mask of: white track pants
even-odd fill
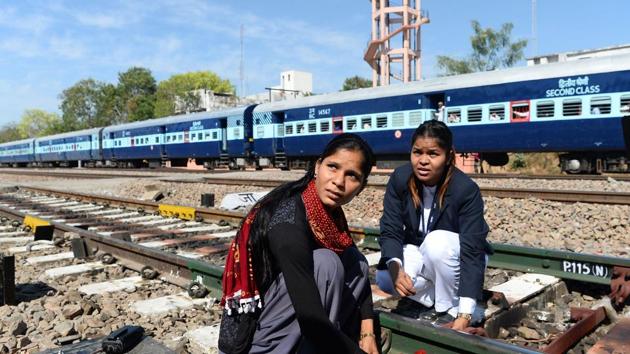
[[[440,312],[448,311],[452,315],[456,317],[459,303],[458,291],[460,270],[460,250],[459,235],[450,231],[436,230],[429,233],[422,244],[418,246],[411,244],[404,245],[403,252],[403,269],[411,278],[417,293],[409,298],[429,307],[435,305],[435,311]],[[376,276],[376,283],[384,292],[395,293],[391,278],[387,270],[378,270]]]

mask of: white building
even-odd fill
[[[280,72],[280,85],[267,88],[267,92],[257,94],[248,96],[245,98],[248,100],[262,103],[278,101],[300,97],[311,94],[313,92],[312,73],[294,70]]]
[[[527,58],[527,65],[531,66],[543,64],[576,60],[614,55],[630,54],[630,44],[622,45],[602,48],[567,52],[544,55]]]

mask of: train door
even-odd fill
[[[282,128],[282,134],[278,134],[281,129],[274,129],[273,136],[273,144],[272,144],[274,152],[284,152],[284,132],[285,112],[272,112],[272,123],[274,126],[278,126]]]
[[[421,107],[428,110],[428,115],[425,119],[425,121],[431,119],[436,119],[441,121],[445,121],[445,109],[446,105],[445,100],[445,93],[434,93],[426,96],[425,102],[421,102]]]
[[[510,101],[510,122],[528,122],[530,119],[530,100],[522,100],[518,101]]]
[[[220,124],[221,144],[221,151],[222,153],[226,153],[228,149],[227,138],[227,120],[225,117],[224,119],[220,119],[219,125]]]
[[[116,147],[117,143],[115,134],[114,132],[110,132],[109,135],[109,141],[108,146],[110,150],[112,160],[116,159]]]
[[[332,117],[333,129],[333,134],[341,134],[344,132],[343,125],[343,116],[334,116],[336,117]]]

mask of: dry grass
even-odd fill
[[[484,163],[484,171],[487,173],[510,173],[521,174],[544,175],[551,175],[562,174],[559,165],[559,158],[557,153],[528,153],[518,154],[510,153],[509,155],[509,161],[507,165],[499,167],[494,166],[490,166]],[[519,155],[523,158],[525,165],[524,167],[515,167],[515,162],[519,157]]]

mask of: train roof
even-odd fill
[[[243,106],[224,110],[205,112],[201,112],[182,115],[176,115],[142,121],[127,123],[105,127],[103,131],[115,131],[127,129],[135,129],[139,128],[152,127],[156,125],[166,125],[202,119],[208,119],[224,117],[235,115],[242,115],[248,106]]]
[[[532,66],[519,67],[506,69],[435,78],[403,84],[360,89],[318,95],[282,101],[260,104],[255,108],[253,112],[270,112],[302,107],[309,107],[386,97],[431,92],[437,92],[455,89],[543,79],[557,77],[584,75],[616,71],[630,70],[630,54],[623,54],[604,57],[594,58]]]
[[[29,138],[27,139],[23,139],[15,141],[0,143],[0,147],[3,147],[16,145],[21,144],[34,142],[35,138]]]
[[[89,135],[96,134],[102,129],[102,127],[100,128],[93,128],[76,131],[69,132],[52,135],[41,137],[36,138],[36,140],[40,141],[41,140],[47,140],[58,139],[77,136]]]

